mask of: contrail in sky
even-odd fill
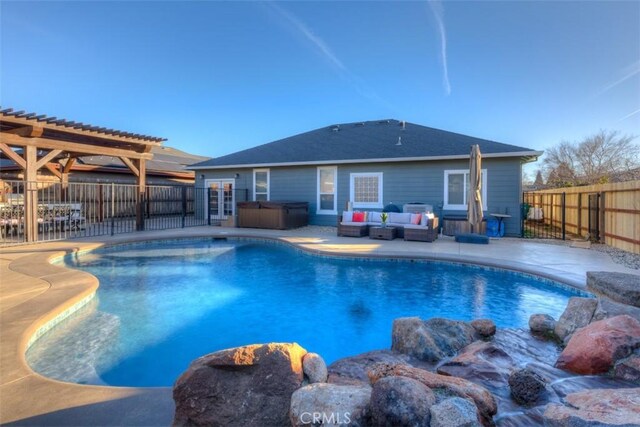
[[[640,109],[636,110],[619,119],[618,122],[620,122],[637,114],[640,113]]]
[[[318,51],[334,66],[339,70],[343,72],[348,72],[347,68],[343,64],[321,38],[315,35],[308,27],[308,26],[291,13],[272,2],[268,2],[265,4],[281,16],[309,41],[313,44]]]
[[[441,56],[443,67],[443,84],[446,95],[450,95],[451,89],[448,73],[447,56],[447,45],[446,32],[444,22],[444,11],[443,6],[440,0],[429,0],[428,4],[436,20],[441,41]]]
[[[614,81],[606,85],[598,91],[596,95],[601,95],[629,79],[640,73],[640,60],[639,60],[626,67],[621,70],[621,77]]]
[[[357,93],[364,97],[381,105],[393,108],[389,103],[382,98],[358,76],[350,71],[334,53],[331,48],[302,21],[292,13],[279,6],[273,2],[267,2],[264,4],[285,20],[287,24],[291,27],[306,40],[311,43],[315,50],[321,54],[338,73],[343,78],[353,85]]]

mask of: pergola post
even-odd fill
[[[140,159],[137,163],[138,174],[137,177],[137,186],[138,186],[136,218],[136,228],[139,232],[145,229],[144,218],[144,208],[146,188],[146,163],[145,159]]]
[[[36,242],[38,237],[37,219],[38,199],[37,172],[37,148],[34,146],[27,146],[25,149],[25,160],[26,166],[24,170],[25,192],[24,206],[25,234],[25,242]]]

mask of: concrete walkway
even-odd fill
[[[98,286],[97,279],[89,274],[52,265],[49,260],[68,252],[95,248],[108,244],[163,238],[220,236],[258,237],[282,240],[309,251],[340,256],[406,257],[468,262],[496,266],[539,274],[584,289],[586,271],[611,271],[639,273],[612,262],[608,255],[599,252],[515,239],[492,240],[490,245],[457,244],[452,238],[442,237],[433,243],[371,240],[367,238],[339,238],[332,232],[312,227],[290,231],[231,229],[216,227],[199,227],[186,229],[144,232],[108,237],[46,243],[0,249],[0,425],[169,425],[174,414],[170,388],[135,388],[90,386],[65,383],[48,379],[33,372],[26,363],[24,355],[32,338],[91,298]]]

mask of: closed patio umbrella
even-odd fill
[[[483,219],[482,185],[481,172],[481,154],[479,145],[473,145],[471,148],[469,170],[470,168],[469,181],[469,187],[467,199],[468,209],[468,220],[471,225],[471,230],[473,233],[475,226],[480,225]]]

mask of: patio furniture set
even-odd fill
[[[38,228],[40,232],[46,232],[50,230],[77,230],[85,228],[85,221],[80,204],[38,204],[37,218]],[[25,221],[25,213],[23,204],[18,204],[0,203],[0,232],[3,237],[9,234],[15,235],[23,232]]]
[[[419,213],[413,213],[407,212],[403,213],[389,212],[386,224],[382,220],[382,213],[371,211],[367,212],[345,211],[342,215],[338,216],[337,231],[337,236],[354,237],[361,237],[368,236],[373,239],[393,240],[395,238],[401,238],[407,241],[413,241],[432,242],[436,240],[438,236],[438,217],[430,213],[425,212]]]

